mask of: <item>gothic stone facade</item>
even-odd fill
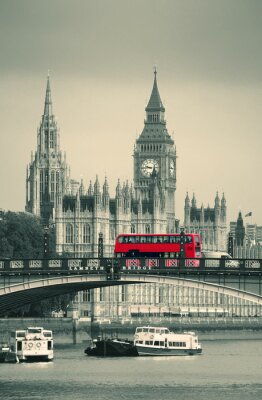
[[[102,188],[97,177],[95,183],[90,182],[88,190],[85,189],[82,181],[76,194],[65,193],[57,198],[55,217],[57,248],[58,254],[69,254],[79,257],[96,257],[98,253],[98,241],[99,233],[103,234],[105,256],[112,256],[116,236],[121,233],[171,233],[177,230],[175,215],[176,167],[176,151],[174,142],[166,129],[165,110],[160,97],[157,84],[156,71],[153,86],[149,102],[146,108],[146,117],[142,133],[136,141],[133,155],[134,161],[134,181],[131,185],[127,182],[117,184],[114,198],[110,198],[108,185],[106,177]]]
[[[223,192],[221,201],[217,192],[214,203],[214,208],[206,207],[205,209],[202,203],[201,208],[197,208],[197,203],[194,193],[191,203],[188,194],[187,195],[185,200],[184,215],[184,222],[185,232],[200,233],[202,238],[203,250],[221,251],[225,251],[227,247],[227,227],[226,223],[227,211],[226,200]]]
[[[27,171],[27,189],[26,210],[42,217],[47,225],[54,222],[56,231],[56,249],[59,254],[75,257],[96,257],[98,253],[98,237],[102,232],[104,240],[104,256],[112,256],[115,238],[120,233],[171,233],[179,231],[179,225],[175,213],[176,171],[176,150],[174,142],[166,127],[165,112],[159,93],[155,71],[153,87],[147,107],[143,130],[136,141],[133,155],[134,163],[134,179],[131,185],[127,182],[117,184],[114,198],[110,198],[107,179],[100,185],[98,177],[94,183],[90,182],[88,189],[84,187],[83,182],[79,183],[70,178],[70,170],[59,146],[59,133],[52,109],[50,81],[48,76],[44,112],[38,132],[37,148]],[[74,300],[81,316],[91,315],[95,319],[130,318],[131,315],[150,314],[158,317],[167,310],[177,312],[175,297],[168,302],[162,293],[169,289],[160,284],[149,285],[135,285],[98,289],[79,293]],[[197,209],[195,199],[190,206],[187,195],[185,207],[185,219],[184,223],[186,231],[200,232],[208,248],[224,249],[225,243],[226,210],[224,195],[220,203],[216,198],[214,209]],[[183,297],[183,292],[178,295]]]

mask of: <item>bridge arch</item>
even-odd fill
[[[168,276],[144,275],[133,274],[127,275],[120,275],[119,280],[108,280],[106,275],[102,275],[77,275],[50,277],[19,282],[0,288],[0,312],[2,313],[19,306],[34,302],[57,295],[90,289],[101,288],[108,286],[125,285],[134,285],[134,289],[137,285],[145,284],[143,289],[139,288],[146,293],[144,298],[134,296],[133,301],[133,307],[136,307],[138,312],[140,309],[151,311],[155,308],[161,309],[171,313],[175,309],[179,309],[183,312],[202,312],[203,309],[215,312],[223,311],[231,315],[239,315],[262,316],[262,296],[250,293],[240,290],[207,282]]]

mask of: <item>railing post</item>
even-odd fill
[[[100,232],[99,234],[98,243],[98,258],[101,258],[99,259],[103,258],[103,233]]]

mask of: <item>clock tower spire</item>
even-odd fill
[[[167,232],[174,232],[175,220],[175,201],[176,179],[176,151],[174,142],[167,130],[165,116],[165,108],[161,99],[158,87],[157,76],[157,71],[155,67],[153,86],[149,100],[145,109],[146,113],[146,117],[144,121],[144,127],[138,139],[136,140],[134,152],[134,186],[137,198],[148,199],[150,195],[150,187],[153,170],[156,177],[153,179],[157,179],[159,187],[161,187],[166,199],[166,208]]]

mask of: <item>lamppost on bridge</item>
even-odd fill
[[[184,247],[185,241],[185,235],[184,228],[181,228],[180,237],[180,257],[183,258],[185,257],[185,251]]]
[[[98,243],[98,258],[103,258],[103,233],[100,232],[99,234]]]
[[[44,228],[44,258],[48,258],[49,256],[49,228],[50,227],[46,226]]]

